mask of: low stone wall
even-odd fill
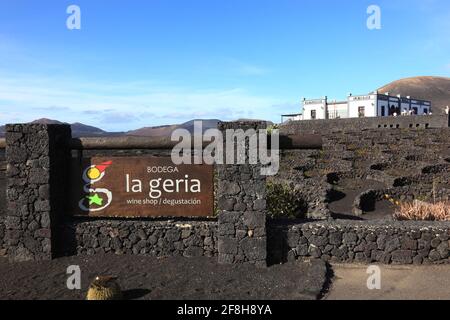
[[[60,227],[59,237],[61,246],[57,249],[62,255],[83,254],[91,255],[101,253],[128,254],[136,254],[162,257],[166,256],[181,255],[188,257],[209,256],[217,256],[217,221],[150,221],[126,220],[88,220],[72,219],[64,222]]]
[[[5,223],[4,225],[5,217],[1,215],[0,216],[0,256],[2,256],[6,255],[6,247],[4,239],[5,239]]]
[[[347,263],[418,264],[433,264],[450,263],[449,251],[450,241],[450,222],[406,222],[386,221],[368,222],[346,221],[303,222],[269,221],[267,225],[267,251],[269,265],[308,257],[319,258],[325,261]],[[162,257],[177,255],[188,257],[208,256],[209,257],[218,256],[218,221],[167,221],[103,220],[71,219],[65,221],[59,226],[58,255],[70,255],[77,254],[92,255],[100,253],[123,254],[132,254]],[[0,218],[0,253],[5,244],[1,235],[4,226]]]
[[[400,128],[404,129],[413,128],[418,128],[422,129],[427,128],[445,128],[450,126],[449,116],[444,114],[440,115],[420,116],[379,117],[373,118],[334,119],[326,120],[291,121],[283,125],[280,132],[284,134],[315,133],[321,133],[319,134],[342,131],[359,131],[367,129],[387,129]]]
[[[435,200],[437,202],[450,202],[450,190],[445,188],[440,189],[435,192],[430,188],[426,188],[426,186],[412,187],[414,186],[405,186],[407,187],[391,188],[364,191],[355,198],[353,206],[353,212],[356,216],[360,216],[367,212],[373,211],[377,201],[385,200],[387,195],[391,199],[401,202],[413,202],[414,200],[425,201]],[[423,195],[422,198],[416,195]]]
[[[433,264],[450,262],[449,253],[450,222],[407,222],[387,221],[371,222],[337,221],[320,223],[316,222],[302,223],[272,223],[268,231],[268,253],[269,263],[278,263],[306,257],[319,258],[329,262],[400,264]]]

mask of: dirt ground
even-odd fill
[[[354,200],[360,194],[365,191],[376,188],[380,188],[381,189],[387,187],[382,183],[371,180],[363,180],[357,181],[346,179],[348,180],[343,180],[336,186],[342,195],[342,196],[330,203],[329,207],[334,218],[343,219],[350,219],[373,220],[384,219],[392,216],[394,212],[393,206],[387,201],[378,201],[375,205],[375,210],[365,213],[362,217],[357,217],[352,213]]]
[[[327,282],[327,271],[325,263],[318,261],[291,263],[264,268],[258,268],[248,265],[219,265],[216,258],[198,258],[192,259],[177,257],[159,259],[151,257],[133,256],[98,255],[91,257],[66,257],[44,262],[9,263],[6,258],[0,258],[0,299],[6,300],[27,299],[84,299],[90,282],[98,275],[112,275],[117,276],[126,299],[142,299],[163,300],[167,299],[184,300],[210,299],[215,300],[238,300],[245,299],[256,300],[267,299],[298,300],[302,299],[309,300],[319,298]],[[68,276],[66,270],[69,265],[79,265],[81,270],[81,290],[68,290],[66,284]]]

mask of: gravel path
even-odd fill
[[[247,265],[218,265],[215,258],[201,258],[189,259],[181,257],[175,257],[160,259],[151,257],[133,256],[97,255],[98,256],[66,257],[44,262],[29,262],[10,264],[6,258],[0,258],[0,299],[84,299],[90,282],[96,275],[114,275],[119,277],[119,282],[127,299],[173,299],[177,300],[192,299],[232,300],[241,299],[259,300],[264,299],[282,299],[291,300],[319,298],[326,283],[326,265],[322,261],[296,262],[262,269]],[[66,286],[67,277],[66,270],[69,265],[79,265],[81,269],[81,290],[68,290]]]

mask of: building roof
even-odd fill
[[[347,101],[328,101],[328,104],[346,104],[349,102]]]
[[[291,117],[304,115],[301,113],[299,114],[287,114],[281,116],[283,117]]]

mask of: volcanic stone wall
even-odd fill
[[[7,171],[7,214],[5,224],[8,255],[12,261],[41,260],[51,259],[53,255],[54,238],[52,235],[57,224],[57,218],[62,215],[65,195],[66,165],[69,151],[66,147],[71,136],[71,130],[69,125],[18,124],[6,126],[6,138],[7,144],[6,151]]]
[[[166,256],[181,255],[186,257],[217,256],[217,221],[175,221],[109,220],[93,220],[67,219],[60,227],[58,238],[60,245],[58,249],[59,253],[64,255],[81,254],[91,255],[101,253],[128,254],[136,254],[162,257]]]
[[[369,129],[388,129],[399,128],[403,129],[416,128],[445,128],[450,126],[450,119],[448,115],[443,114],[441,115],[417,116],[381,117],[371,118],[336,119],[324,120],[293,121],[284,126],[284,131],[289,134],[292,134],[302,132],[312,132],[322,134],[337,131],[345,131],[349,130],[354,131],[359,131]]]
[[[320,223],[315,222],[309,223],[273,223],[268,230],[268,258],[270,263],[277,263],[309,257],[321,259],[325,261],[350,263],[354,262],[362,263],[401,264],[437,264],[450,262],[449,254],[450,222],[429,223],[423,222],[370,222],[337,221]]]
[[[379,201],[386,194],[397,200],[404,201],[420,200],[425,201],[447,201],[450,197],[450,128],[422,129],[369,129],[361,131],[356,129],[323,133],[323,149],[319,151],[311,150],[293,150],[283,151],[281,159],[279,175],[270,179],[278,183],[288,184],[299,193],[308,204],[307,217],[311,219],[329,219],[332,214],[329,209],[329,204],[334,201],[336,191],[342,188],[341,181],[352,181],[356,183],[366,180],[380,182],[374,191]],[[285,135],[291,127],[288,125],[280,129]],[[295,131],[291,134],[301,134],[301,131]]]
[[[8,212],[5,225],[0,217],[0,254],[3,243],[13,261],[49,259],[55,255],[111,253],[159,256],[182,255],[187,257],[216,256],[221,263],[251,263],[264,266],[267,259],[273,263],[312,257],[328,261],[347,262],[410,264],[449,263],[449,238],[450,223],[438,222],[398,222],[391,220],[361,222],[351,221],[294,222],[266,221],[266,180],[260,173],[260,165],[218,165],[218,219],[203,220],[113,219],[69,218],[63,214],[61,201],[64,197],[64,162],[71,157],[65,147],[71,132],[64,126],[40,125],[12,125],[7,127],[7,142]],[[415,198],[422,192],[430,193],[436,175],[447,180],[449,169],[447,156],[442,153],[447,146],[450,129],[411,130],[407,129],[354,131],[333,133],[324,135],[325,147],[323,151],[300,150],[282,158],[280,179],[292,182],[294,188],[301,188],[308,203],[308,218],[330,219],[326,201],[334,181],[347,176],[356,179],[377,179],[386,182],[388,189],[375,190],[373,196],[381,197],[386,193]],[[148,150],[96,151],[83,151],[84,156],[117,155],[168,155],[167,150]],[[222,125],[221,130],[236,129],[261,128],[264,124],[230,123]],[[389,166],[408,172],[406,176],[393,177]],[[443,189],[439,189],[443,197],[449,194]],[[359,165],[358,159],[364,159],[363,165]],[[3,242],[2,231],[6,236]]]
[[[5,225],[8,254],[12,261],[41,260],[51,259],[55,254],[112,252],[119,253],[148,254],[158,256],[181,254],[185,256],[219,255],[219,263],[237,263],[246,262],[261,265],[266,265],[265,180],[260,174],[261,165],[225,165],[219,168],[218,196],[221,200],[219,221],[211,220],[202,222],[176,223],[170,220],[160,221],[154,219],[116,220],[107,219],[85,220],[78,218],[71,218],[64,214],[64,200],[67,194],[67,164],[71,156],[69,148],[70,134],[70,127],[65,125],[8,125],[6,137],[7,143],[6,155],[8,183],[8,207]],[[93,150],[86,152],[74,151],[72,156],[117,155],[153,155],[168,156],[168,150],[143,150],[105,151]],[[264,123],[239,123],[222,123],[223,129],[257,129],[265,127]],[[248,160],[249,147],[247,142],[245,153]]]
[[[449,255],[450,223],[442,222],[435,223],[425,222],[398,222],[394,221],[370,222],[341,221],[327,222],[295,222],[267,221],[267,252],[269,264],[280,263],[297,259],[318,258],[329,262],[399,264],[438,264],[450,262]],[[64,246],[60,248],[62,254],[85,254],[90,255],[102,253],[127,254],[135,254],[162,257],[176,255],[188,257],[209,256],[219,256],[219,227],[216,221],[140,221],[100,220],[94,221],[68,220],[60,228],[59,236]]]
[[[218,207],[219,211],[218,226],[219,233],[218,237],[219,263],[249,263],[265,267],[267,254],[266,241],[266,178],[260,173],[262,166],[258,164],[254,165],[249,164],[249,142],[247,139],[244,150],[247,165],[218,165]],[[218,129],[224,131],[230,129],[257,130],[266,128],[266,123],[231,122],[233,123],[222,123]]]
[[[0,256],[2,256],[6,255],[6,248],[4,240],[5,236],[5,217],[1,215],[0,216]]]
[[[5,150],[0,148],[0,256],[4,256],[6,254],[6,250],[4,241],[5,231],[5,224],[4,224],[6,212],[6,167]]]

